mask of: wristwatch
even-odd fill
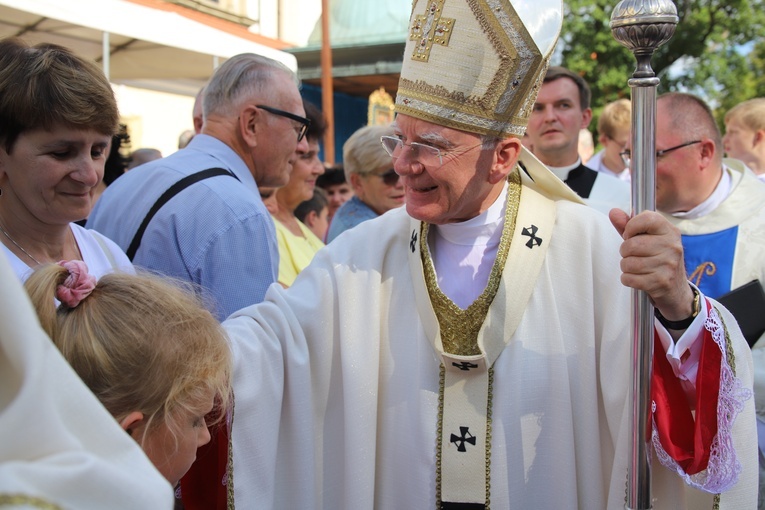
[[[692,286],[691,286],[694,296],[692,307],[692,314],[687,318],[677,321],[672,321],[665,318],[661,313],[658,308],[653,309],[655,316],[665,328],[675,330],[684,330],[688,328],[700,312],[700,294],[698,290]]]

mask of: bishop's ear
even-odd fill
[[[507,178],[509,174],[513,171],[519,158],[522,146],[521,142],[518,138],[512,137],[502,139],[498,141],[494,151],[494,155],[495,159],[489,174],[489,183],[495,184]]]

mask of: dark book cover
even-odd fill
[[[717,300],[727,308],[735,317],[744,336],[751,347],[756,343],[759,338],[765,331],[765,293],[761,284],[758,280],[753,280],[717,298]]]

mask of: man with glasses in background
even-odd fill
[[[287,182],[298,149],[307,153],[308,147],[304,137],[308,124],[294,73],[280,63],[258,55],[244,54],[229,59],[217,69],[204,91],[204,128],[184,150],[130,172],[113,183],[93,211],[87,225],[115,241],[128,253],[133,244],[134,254],[129,253],[135,265],[199,285],[218,308],[214,311],[220,320],[242,307],[262,300],[268,286],[277,279],[278,253],[273,222],[258,193],[258,187],[279,187]],[[157,199],[184,178],[202,180],[179,191],[162,205]],[[220,169],[219,175],[206,178],[200,171]],[[148,217],[142,237],[136,242],[136,233]],[[149,217],[150,209],[160,206],[155,215]]]
[[[659,325],[655,358],[663,370],[653,378],[668,392],[655,399],[655,452],[666,466],[653,470],[655,509],[713,508],[714,492],[723,492],[720,508],[753,508],[755,492],[754,405],[744,388],[751,387],[749,350],[727,311],[709,308],[709,301],[688,284],[683,266],[680,236],[659,213],[647,212],[630,219],[625,211],[611,210],[612,222],[591,208],[522,147],[521,140],[563,19],[561,1],[475,2],[464,0],[414,1],[396,101],[393,132],[380,140],[405,192],[405,205],[348,230],[321,250],[288,290],[272,285],[263,302],[238,312],[224,322],[233,349],[236,408],[232,436],[236,508],[361,510],[519,508],[623,508],[630,446],[630,290],[625,285],[647,291],[672,333]],[[707,435],[710,425],[715,431],[720,410],[727,418],[719,434]],[[736,355],[736,378],[728,364],[728,348]],[[721,394],[719,373],[732,382]],[[709,357],[685,357],[687,350]],[[695,378],[695,369],[713,377]],[[692,403],[702,396],[703,409]]]
[[[123,175],[109,187],[90,216],[87,225],[117,242],[137,266],[195,284],[215,308],[211,310],[220,320],[242,307],[262,300],[268,287],[277,280],[279,262],[277,238],[273,221],[260,196],[258,187],[278,187],[286,184],[298,152],[306,153],[309,149],[305,136],[308,125],[295,74],[279,62],[255,54],[242,54],[230,58],[216,70],[203,92],[204,126],[185,148],[165,158],[142,166]],[[199,450],[198,459],[181,482],[183,502],[188,510],[225,509],[234,484],[227,473],[229,454],[227,429],[222,427],[211,432],[213,440]]]
[[[713,114],[707,104],[698,97],[683,93],[667,93],[657,99],[656,178],[656,209],[681,231],[687,277],[706,295],[722,301],[736,317],[751,346],[755,373],[754,386],[760,441],[760,504],[765,505],[765,361],[765,302],[762,287],[765,282],[765,185],[739,160],[723,158],[723,141]],[[631,154],[628,149],[623,155],[628,158]]]

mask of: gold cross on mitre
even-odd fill
[[[427,62],[429,58],[432,45],[435,43],[444,46],[448,45],[455,19],[441,17],[441,11],[445,0],[434,0],[429,3],[425,15],[417,15],[413,17],[410,35],[410,40],[419,41],[415,46],[412,59]]]

